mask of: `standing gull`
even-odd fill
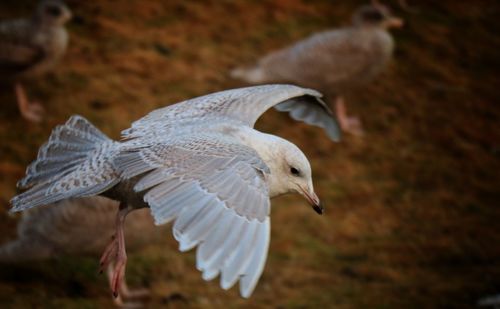
[[[68,35],[64,25],[71,17],[71,12],[63,2],[55,0],[47,0],[39,2],[34,14],[30,19],[7,20],[0,23],[0,68],[1,78],[13,81],[19,109],[23,117],[29,121],[38,122],[42,120],[43,108],[39,103],[29,101],[22,85],[22,81],[35,77],[46,72],[52,68],[64,54],[68,43]]]
[[[114,221],[119,203],[104,197],[95,196],[91,197],[66,199],[43,207],[35,208],[25,211],[17,227],[17,238],[0,246],[0,263],[15,263],[49,259],[66,255],[75,256],[90,254],[94,255],[102,251],[106,246],[110,236],[114,233]],[[137,251],[149,244],[160,240],[163,229],[156,228],[149,212],[146,208],[131,213],[125,225],[126,237],[128,248]],[[119,289],[121,297],[113,300],[120,307],[136,307],[140,304],[134,300],[145,297],[149,294],[147,290],[130,290],[124,281]],[[105,271],[111,284],[113,266],[111,263]]]
[[[358,135],[362,134],[361,122],[357,118],[347,116],[345,105],[342,96],[347,93],[356,89],[361,85],[371,80],[378,75],[391,59],[395,43],[387,29],[402,26],[402,20],[391,16],[388,8],[380,4],[361,6],[352,16],[352,26],[319,33],[312,36],[283,49],[273,52],[259,60],[254,67],[247,69],[239,68],[232,71],[231,76],[253,84],[287,81],[301,86],[319,89],[329,96],[336,97],[336,111],[340,126],[345,131]]]
[[[173,232],[182,252],[197,247],[197,268],[203,272],[203,279],[210,280],[221,274],[221,288],[228,289],[240,279],[240,292],[243,297],[250,296],[263,270],[270,238],[270,197],[293,192],[301,194],[312,204],[315,211],[321,214],[323,210],[313,188],[310,164],[304,154],[293,144],[284,139],[257,131],[253,127],[260,115],[273,106],[278,110],[289,112],[293,118],[324,128],[332,139],[338,138],[338,128],[330,111],[316,91],[289,85],[265,85],[224,91],[189,100],[153,111],[123,132],[123,141],[117,142],[110,139],[80,116],[73,116],[65,124],[54,129],[47,143],[40,148],[37,159],[27,168],[26,176],[17,185],[28,190],[12,199],[13,211],[20,211],[71,197],[91,196],[100,194],[120,201],[120,209],[117,215],[115,237],[105,250],[101,260],[102,268],[115,260],[112,290],[115,296],[124,277],[126,256],[123,226],[126,215],[135,209],[149,207],[157,225],[174,221]]]

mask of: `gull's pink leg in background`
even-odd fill
[[[36,102],[29,102],[26,94],[20,82],[15,83],[15,91],[18,105],[20,112],[23,117],[29,121],[37,123],[43,119],[44,109],[40,103]]]
[[[336,113],[339,124],[342,130],[357,136],[362,136],[364,132],[363,131],[360,119],[352,116],[348,116],[347,113],[345,103],[343,98],[339,96],[336,100],[335,105]]]

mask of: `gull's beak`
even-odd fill
[[[71,10],[69,8],[65,7],[63,7],[63,14],[62,19],[63,17],[63,22],[65,23],[69,21],[73,18],[73,14]]]
[[[299,187],[303,196],[307,199],[317,213],[321,215],[322,214],[324,209],[318,197],[315,193],[315,192],[311,190],[307,190],[301,187]]]
[[[391,17],[387,20],[386,24],[388,28],[400,28],[404,26],[404,22],[403,19],[395,17]]]

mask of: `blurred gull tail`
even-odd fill
[[[14,197],[11,201],[13,207],[11,211],[20,211],[41,205],[49,204],[66,198],[96,195],[111,187],[119,181],[111,171],[112,167],[106,158],[112,153],[112,148],[116,148],[119,144],[111,140],[81,116],[72,116],[65,124],[57,127],[53,130],[47,143],[40,148],[37,159],[28,166],[25,177],[18,182],[18,187],[29,190]]]

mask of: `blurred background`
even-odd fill
[[[346,135],[340,143],[332,143],[321,130],[295,122],[285,115],[270,110],[257,124],[258,129],[288,139],[298,145],[311,160],[316,190],[326,206],[326,214],[318,217],[300,196],[286,196],[272,201],[272,237],[266,268],[252,297],[246,300],[239,297],[236,287],[227,292],[219,288],[217,280],[206,283],[196,269],[194,252],[179,253],[170,231],[166,231],[162,240],[130,253],[127,274],[130,286],[149,286],[153,293],[149,308],[218,307],[268,308],[464,308],[474,306],[479,298],[500,292],[500,109],[498,104],[500,35],[500,4],[496,1],[451,1],[408,1],[412,10],[403,10],[398,1],[385,1],[406,23],[403,28],[392,32],[396,43],[394,58],[388,69],[373,82],[349,97],[349,109],[363,119],[365,134],[363,138]],[[42,101],[47,113],[42,124],[29,123],[20,117],[11,86],[0,86],[0,203],[0,243],[15,238],[18,216],[8,215],[9,199],[16,194],[15,184],[54,126],[64,122],[72,113],[85,116],[111,137],[119,138],[119,132],[153,109],[207,93],[246,85],[228,78],[230,70],[238,66],[254,63],[257,58],[318,31],[349,24],[351,12],[365,1],[298,0],[80,1],[66,1],[75,18],[68,24],[70,43],[64,59],[51,73],[28,84],[30,96]],[[112,308],[112,303],[106,277],[97,273],[99,255],[86,255],[0,267],[0,308]],[[37,1],[0,1],[0,19],[30,16]]]

